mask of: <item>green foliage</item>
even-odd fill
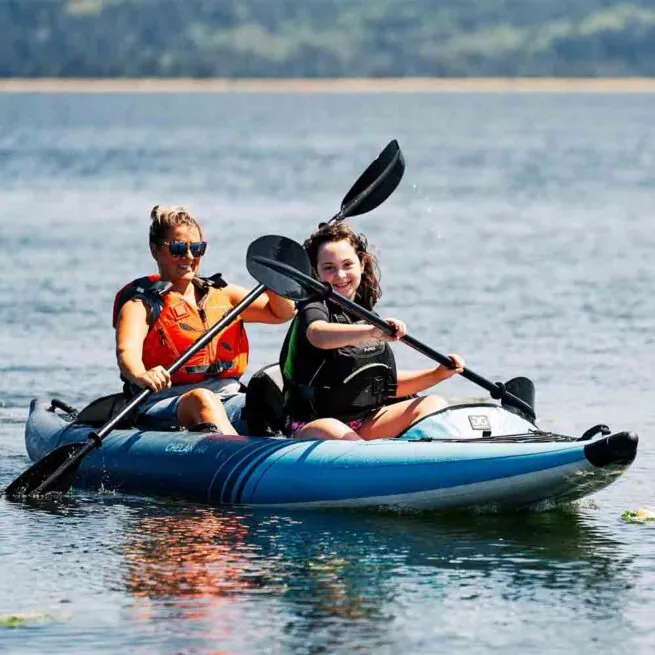
[[[624,521],[632,523],[655,523],[655,511],[648,508],[640,508],[634,511],[629,510],[624,511],[621,517]]]
[[[579,0],[575,3],[560,0],[356,0],[72,0],[3,0],[0,4],[0,77],[344,77],[415,76],[655,76],[655,0]]]

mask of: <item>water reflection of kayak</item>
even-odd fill
[[[298,440],[274,437],[235,437],[179,431],[116,430],[106,437],[101,447],[84,458],[74,483],[76,487],[114,489],[129,493],[170,496],[213,505],[225,504],[306,508],[371,507],[416,510],[475,508],[511,509],[533,506],[552,506],[581,498],[608,486],[628,468],[636,456],[637,435],[625,432],[608,435],[605,429],[590,430],[581,439],[539,430],[532,422],[494,403],[454,405],[417,423],[400,438],[357,442]],[[62,444],[86,440],[91,427],[70,414],[63,414],[49,403],[36,400],[31,404],[25,435],[28,454],[35,461]]]
[[[400,613],[422,601],[430,607],[470,601],[502,593],[515,602],[541,601],[549,592],[565,599],[582,612],[619,612],[625,604],[624,591],[634,575],[636,557],[591,520],[574,511],[533,512],[517,515],[452,513],[436,517],[427,513],[403,515],[363,511],[326,512],[206,507],[172,503],[143,503],[127,499],[130,507],[121,528],[121,559],[112,570],[119,576],[115,582],[134,598],[141,617],[150,620],[161,618],[162,609],[195,621],[204,620],[208,631],[230,641],[232,652],[267,650],[265,642],[245,649],[240,642],[245,620],[244,607],[254,607],[255,621],[275,621],[284,626],[285,637],[301,645],[319,640],[328,652],[352,652],[348,649],[327,648],[336,635],[325,627],[337,619],[365,619],[365,630],[375,626],[375,636],[389,642],[397,625],[389,620],[389,612]],[[104,498],[104,507],[117,503],[125,508],[125,497]]]

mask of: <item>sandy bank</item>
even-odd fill
[[[655,93],[655,78],[395,78],[373,79],[356,78],[340,79],[163,79],[76,79],[42,78],[28,79],[6,78],[0,80],[0,92],[24,93],[28,92],[51,93],[63,92],[88,93],[110,93],[159,92],[163,93],[222,92],[249,92],[340,93],[440,93],[517,92],[521,93],[542,92],[639,93]]]

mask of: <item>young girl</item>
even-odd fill
[[[134,280],[118,292],[114,307],[118,365],[129,392],[135,394],[142,387],[155,392],[138,408],[139,418],[155,424],[180,425],[198,430],[218,431],[224,434],[237,434],[237,429],[245,430],[245,422],[239,420],[246,399],[238,380],[246,369],[248,358],[248,342],[243,322],[283,323],[295,314],[293,303],[272,293],[264,293],[248,307],[235,322],[228,326],[171,377],[166,370],[205,332],[246,296],[247,289],[224,281],[219,275],[208,278],[198,277],[198,270],[207,246],[200,224],[184,207],[166,208],[156,205],[152,210],[148,245],[158,268],[158,274]]]
[[[330,300],[312,300],[298,304],[298,313],[288,332],[281,352],[280,361],[284,382],[284,402],[293,436],[300,438],[364,440],[398,436],[419,419],[444,407],[446,402],[438,396],[410,397],[464,370],[464,361],[457,355],[449,355],[455,368],[441,367],[412,371],[397,371],[393,354],[388,342],[400,339],[406,334],[406,324],[394,318],[385,319],[396,330],[392,337],[367,323],[358,321]],[[375,257],[369,252],[366,238],[342,222],[324,224],[303,243],[316,275],[338,293],[372,311],[381,294]]]

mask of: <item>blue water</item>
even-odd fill
[[[397,192],[378,211],[354,220],[378,249],[383,271],[381,313],[405,319],[411,334],[442,352],[460,352],[474,371],[493,380],[528,374],[537,385],[537,411],[541,427],[578,435],[596,422],[641,433],[639,456],[627,474],[609,488],[565,510],[528,515],[439,517],[380,514],[255,512],[241,508],[214,509],[114,494],[71,493],[60,503],[21,506],[0,498],[0,653],[324,653],[467,653],[652,652],[655,645],[655,526],[624,523],[622,512],[655,505],[652,393],[655,389],[654,290],[655,95],[529,94],[0,94],[0,238],[3,272],[0,278],[0,488],[28,467],[22,430],[30,398],[57,396],[76,406],[119,389],[110,320],[113,295],[122,284],[153,269],[146,241],[151,206],[184,203],[205,224],[209,245],[203,269],[248,287],[255,285],[243,265],[246,246],[260,234],[280,233],[302,241],[318,222],[334,215],[351,183],[391,138],[398,138],[408,164]],[[251,372],[276,359],[285,326],[253,326]],[[485,392],[462,378],[445,382],[438,391],[452,400],[486,398]],[[395,352],[402,367],[430,365],[421,356],[399,344]],[[19,614],[19,627],[2,627]]]

